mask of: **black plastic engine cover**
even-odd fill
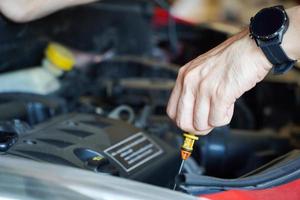
[[[54,118],[47,122],[39,125],[27,134],[19,139],[17,143],[7,151],[7,154],[17,156],[23,157],[35,160],[77,167],[128,178],[156,185],[168,187],[175,176],[179,163],[179,156],[178,151],[170,146],[160,139],[152,135],[145,133],[138,129],[124,122],[100,117],[99,116],[83,114],[69,114]]]

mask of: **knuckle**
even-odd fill
[[[199,87],[199,91],[202,93],[206,93],[204,92],[208,91],[209,87],[209,85],[206,80],[204,80],[200,82]]]
[[[187,132],[191,132],[192,133],[196,131],[194,128],[194,127],[187,125],[183,125],[185,126],[180,127],[183,131]]]
[[[225,91],[223,87],[219,86],[219,88],[218,86],[215,92],[215,98],[221,99],[224,98],[225,94]]]
[[[182,77],[184,74],[186,69],[184,68],[186,67],[181,67],[180,69],[179,67],[178,73],[178,77]]]
[[[203,69],[202,68],[199,72],[199,76],[201,77],[205,77],[206,75],[206,71]]]
[[[209,121],[209,125],[213,127],[218,127],[221,125],[219,123],[214,120],[210,119]]]
[[[227,105],[229,105],[232,98],[232,95],[228,92],[227,92],[228,90],[222,86],[218,86],[220,87],[217,87],[213,95],[212,96],[212,100],[214,105],[222,106],[223,107],[227,107]]]
[[[198,73],[200,77],[201,77],[203,78],[207,76],[209,72],[209,68],[208,67],[200,66],[199,67],[199,73]]]
[[[196,131],[203,131],[209,128],[209,125],[208,124],[204,124],[202,123],[197,119],[196,118],[193,122],[193,124],[195,128]]]
[[[212,128],[202,131],[196,131],[195,134],[197,135],[204,136],[211,132]]]
[[[230,123],[231,119],[230,118],[226,118],[223,123],[222,126],[228,125]]]
[[[221,127],[229,124],[229,120],[228,122],[224,120],[224,121],[217,124],[216,123],[216,127]]]
[[[233,113],[229,115],[226,115],[224,122],[223,126],[224,125],[228,125],[231,121],[233,114],[232,116]]]
[[[192,132],[195,131],[194,127],[189,123],[183,120],[179,119],[179,121],[177,118],[176,123],[176,125],[181,129],[188,132]]]
[[[186,73],[184,77],[183,82],[184,85],[188,85],[192,83],[193,79],[193,74],[191,72],[187,72],[189,73]]]

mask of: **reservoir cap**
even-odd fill
[[[57,43],[49,43],[49,44],[46,49],[45,54],[48,60],[58,68],[65,71],[71,71],[75,63],[75,59],[73,54],[70,50],[63,46]]]

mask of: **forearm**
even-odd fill
[[[56,11],[64,8],[73,6],[92,2],[96,1],[98,0],[1,0],[0,3],[0,11],[6,16],[12,20],[16,22],[25,22],[43,17]]]

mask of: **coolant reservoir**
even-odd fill
[[[75,63],[74,57],[71,51],[59,44],[55,43],[50,43],[47,47],[45,51],[45,57],[42,62],[42,65],[37,67],[0,74],[0,92],[23,92],[39,94],[48,94],[54,92],[60,88],[60,83],[58,79],[64,72],[72,70]]]

